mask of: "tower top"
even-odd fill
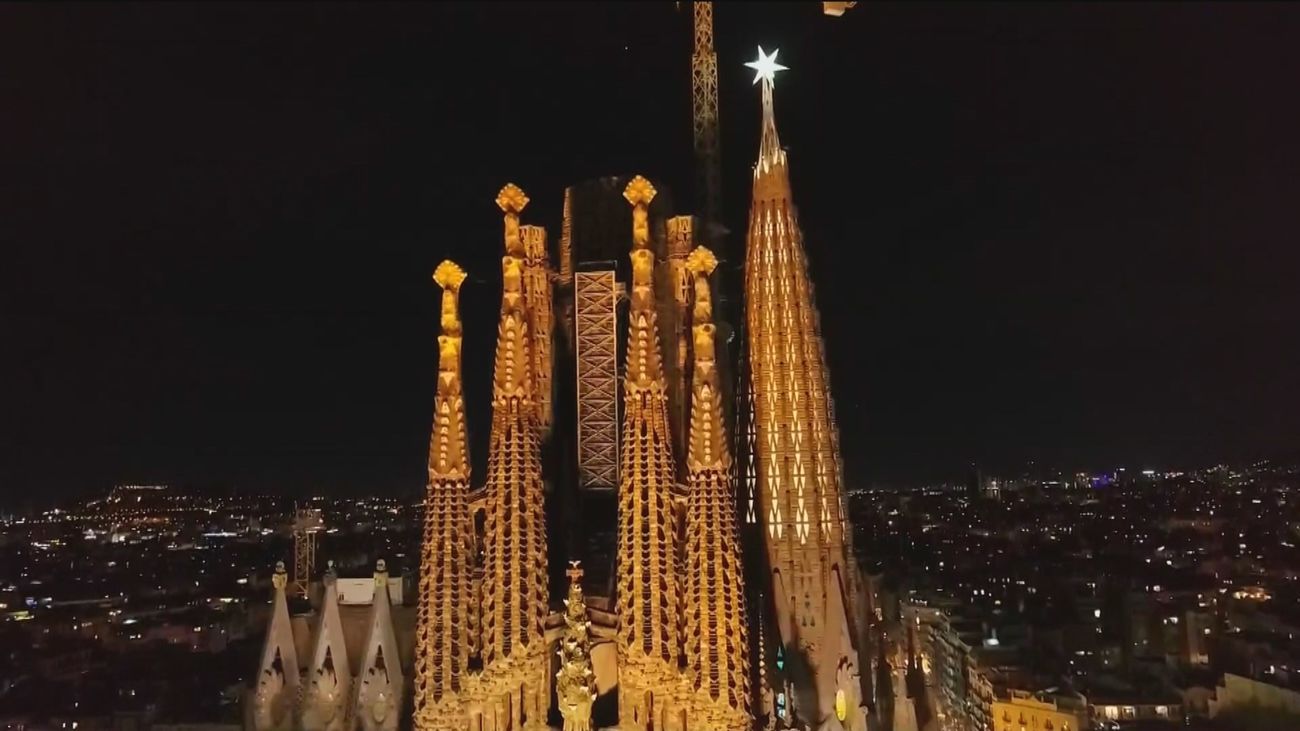
[[[788,68],[775,61],[780,50],[775,50],[769,55],[759,46],[757,60],[744,64],[756,72],[754,83],[761,83],[762,123],[760,149],[754,172],[754,197],[756,202],[790,197],[785,153],[781,147],[775,121],[773,96],[775,74]]]
[[[744,63],[746,67],[753,69],[757,73],[752,83],[756,84],[761,81],[769,85],[774,84],[775,74],[780,71],[789,70],[786,66],[779,64],[776,60],[780,49],[776,49],[769,55],[765,54],[761,46],[758,46],[758,57],[755,61]]]
[[[467,439],[465,427],[461,373],[462,323],[459,315],[458,298],[459,290],[466,277],[466,272],[451,260],[443,260],[434,271],[433,279],[442,288],[440,317],[441,333],[438,337],[439,360],[436,405],[429,451],[428,470],[429,480],[460,480],[469,474]]]
[[[569,560],[570,568],[566,570],[566,574],[569,579],[571,584],[579,582],[585,573],[581,567],[581,562],[577,560]]]

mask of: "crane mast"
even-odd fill
[[[714,229],[718,225],[721,208],[717,58],[713,42],[713,3],[705,1],[693,2],[694,38],[692,61],[692,88],[694,145],[696,161],[697,187],[696,195],[700,203],[706,231]]]

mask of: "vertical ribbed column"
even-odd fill
[[[517,186],[506,185],[496,199],[504,213],[506,255],[502,258],[503,290],[493,378],[493,410],[486,481],[487,501],[482,620],[482,693],[489,708],[484,717],[484,731],[545,724],[546,663],[543,625],[547,609],[547,552],[537,406],[534,397],[533,362],[524,284],[525,253],[517,217],[529,200]]]
[[[692,387],[687,462],[688,495],[686,517],[686,658],[693,694],[693,720],[703,728],[730,731],[746,731],[752,722],[749,713],[748,631],[745,622],[745,600],[729,439],[724,423],[720,381],[715,354],[715,334],[709,278],[717,263],[709,249],[699,246],[685,262],[693,281],[694,303],[692,323],[693,353],[691,380]]]
[[[773,54],[752,64],[762,82],[762,136],[754,176],[746,255],[747,358],[753,401],[755,467],[772,584],[774,614],[782,646],[800,672],[789,677],[796,689],[792,704],[799,719],[818,727],[831,720],[850,730],[863,727],[866,719],[860,704],[859,655],[850,604],[857,581],[849,537],[845,530],[839,450],[820,326],[801,233],[793,205],[785,151],[781,147],[774,116],[772,74],[780,68]]]
[[[417,731],[454,731],[467,727],[462,700],[469,650],[467,605],[471,598],[470,526],[467,502],[470,475],[461,370],[462,333],[458,307],[458,291],[467,274],[451,261],[443,261],[434,272],[434,279],[442,289],[437,390],[428,459],[428,479],[424,504],[425,517],[420,569],[414,669],[414,725]]]
[[[538,226],[525,225],[520,227],[520,236],[523,246],[525,266],[525,300],[527,308],[532,361],[531,372],[534,382],[533,394],[539,413],[538,419],[543,439],[550,431],[552,420],[552,336],[554,319],[550,264],[546,249],[547,242],[545,228]]]
[[[678,579],[675,572],[676,538],[673,528],[672,497],[675,473],[664,376],[658,335],[653,279],[655,260],[649,245],[648,205],[656,193],[649,181],[639,175],[627,185],[623,195],[633,207],[632,282],[628,330],[618,510],[617,598],[620,681],[620,726],[629,729],[672,729],[681,724],[675,704],[681,692]]]

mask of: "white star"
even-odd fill
[[[776,62],[779,49],[773,51],[770,56],[766,55],[760,45],[758,48],[758,59],[752,62],[745,63],[744,65],[756,71],[756,75],[753,82],[755,84],[762,80],[766,80],[770,83],[774,83],[774,78],[777,71],[787,70],[788,68]]]

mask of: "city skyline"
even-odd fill
[[[554,229],[563,185],[593,175],[640,170],[666,179],[680,210],[690,209],[688,19],[667,4],[623,9],[420,9],[277,8],[248,23],[252,9],[83,9],[76,16],[7,5],[6,48],[46,60],[14,76],[14,148],[2,182],[19,208],[5,218],[14,248],[3,297],[5,341],[14,345],[0,372],[14,398],[4,423],[0,476],[9,494],[41,488],[40,500],[139,482],[417,494],[435,376],[437,292],[428,275],[447,256],[466,264],[466,390],[471,435],[485,439],[496,253],[492,197],[510,179],[535,192],[534,220]],[[1300,357],[1295,326],[1300,303],[1286,276],[1297,256],[1284,246],[1297,103],[1278,92],[1300,62],[1282,43],[1297,20],[1278,9],[1034,9],[861,7],[832,23],[808,7],[780,6],[741,13],[721,6],[718,16],[727,266],[739,266],[757,102],[745,67],[755,44],[782,49],[782,123],[797,148],[791,174],[801,192],[850,486],[959,480],[972,458],[998,471],[1028,460],[1057,467],[1186,467],[1293,452],[1300,411],[1288,379]],[[470,38],[517,37],[517,47],[464,49],[450,30]],[[630,116],[664,131],[643,138]],[[473,444],[480,476],[485,448]]]

